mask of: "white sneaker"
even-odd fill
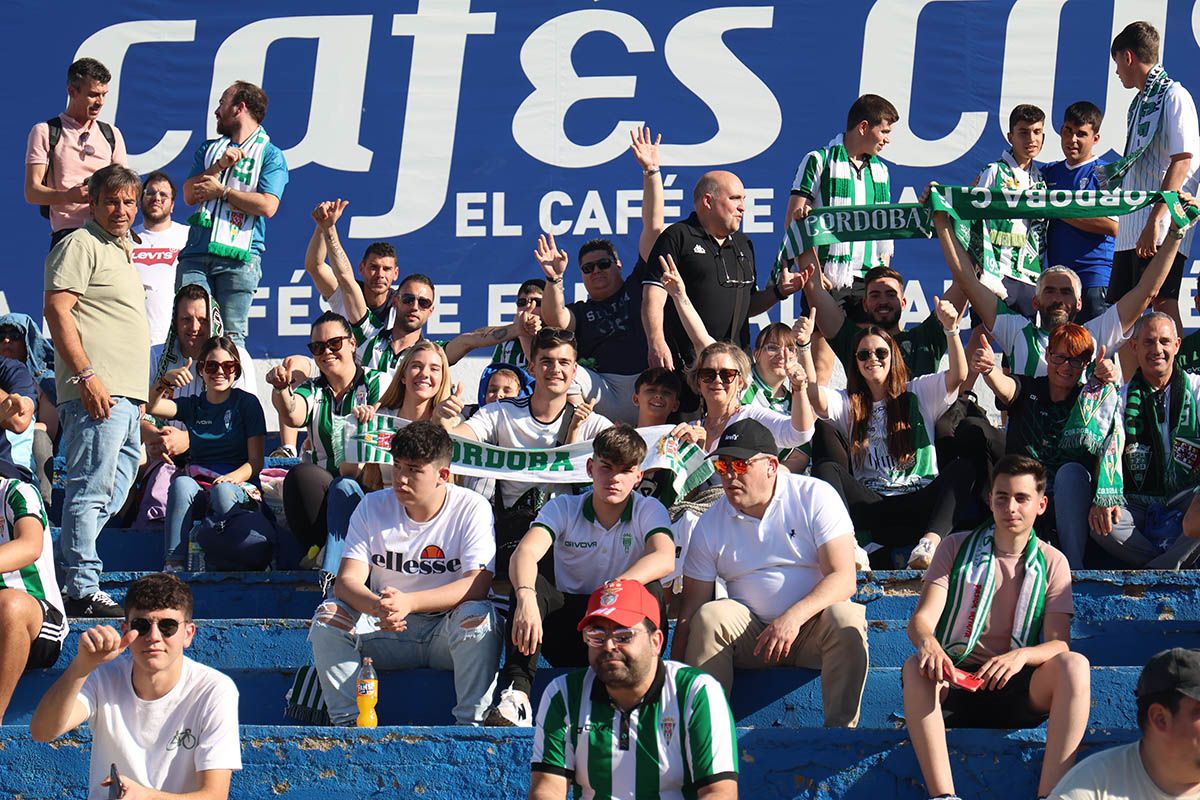
[[[532,710],[527,693],[515,689],[511,686],[501,692],[499,702],[488,709],[483,721],[484,726],[519,727],[533,727]]]

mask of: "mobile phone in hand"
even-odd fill
[[[984,685],[984,681],[980,678],[957,667],[953,667],[947,677],[947,679],[951,685],[972,692],[976,691]]]
[[[112,763],[110,766],[110,784],[108,788],[108,796],[109,800],[117,800],[124,796],[124,788],[120,780],[120,776],[116,764]]]

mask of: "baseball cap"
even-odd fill
[[[649,619],[656,627],[660,627],[660,614],[658,601],[650,594],[640,582],[631,580],[616,580],[608,583],[595,590],[589,598],[587,612],[576,628],[581,632],[592,622],[599,619],[607,619],[621,626],[630,627],[641,623],[643,619]]]
[[[1142,670],[1135,693],[1138,698],[1167,692],[1176,691],[1200,702],[1200,650],[1174,648],[1157,653],[1152,657]]]
[[[764,425],[753,419],[742,419],[728,426],[723,433],[712,455],[744,459],[748,459],[763,453],[775,455],[779,452],[774,436]]]

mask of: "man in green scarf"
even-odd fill
[[[1071,767],[1087,724],[1090,701],[1090,667],[1086,657],[1070,651],[1070,625],[1073,612],[1070,571],[1064,554],[1037,537],[1032,526],[1046,508],[1046,470],[1039,462],[1025,456],[1008,455],[995,464],[989,500],[993,518],[974,531],[955,533],[943,539],[925,576],[921,596],[907,632],[917,651],[903,666],[904,715],[929,796],[938,800],[956,800],[945,736],[946,727],[1035,728],[1048,718],[1046,747],[1036,796],[1043,798]],[[976,689],[958,687],[965,670],[983,682]]]

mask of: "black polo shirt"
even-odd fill
[[[662,271],[658,256],[672,254],[690,299],[710,335],[716,340],[733,341],[744,349],[749,347],[749,302],[756,289],[756,271],[753,244],[740,230],[730,235],[721,246],[700,224],[694,211],[687,219],[670,225],[658,238],[651,254],[644,283],[660,285]],[[679,365],[690,364],[694,359],[694,349],[683,327],[673,303],[668,302],[664,311],[664,335]],[[743,309],[736,320],[735,311]]]

